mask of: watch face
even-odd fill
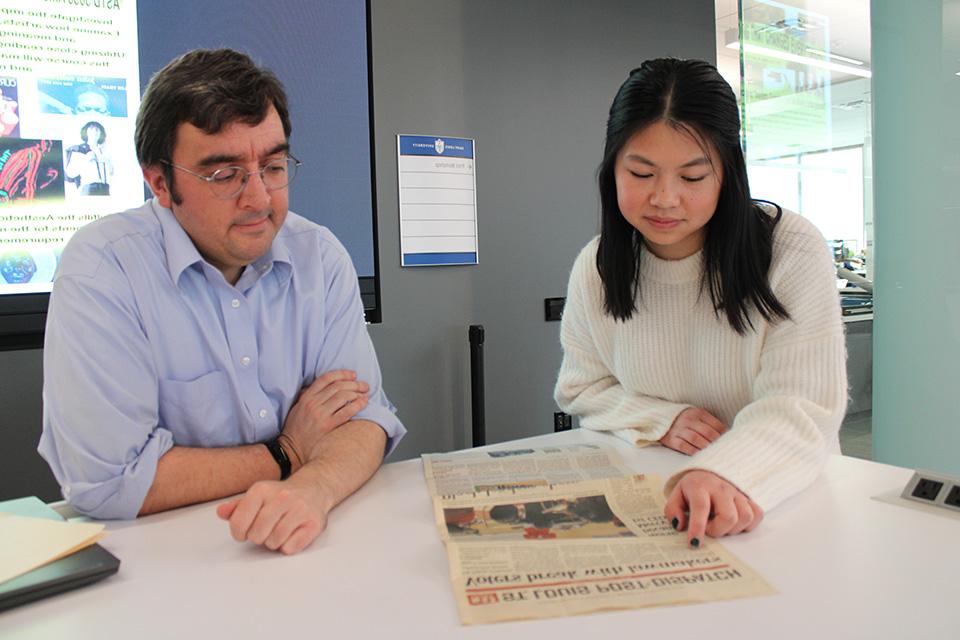
[[[37,270],[37,266],[32,256],[26,251],[21,250],[17,251],[10,251],[0,255],[0,273],[4,279],[9,284],[21,284],[30,282]]]

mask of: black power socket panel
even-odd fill
[[[945,504],[953,507],[960,508],[960,485],[954,485],[948,494],[944,501]]]
[[[960,477],[953,476],[931,471],[917,470],[901,491],[900,498],[953,512],[955,516],[960,510]]]
[[[943,486],[943,482],[942,482],[924,478],[918,482],[911,495],[916,498],[919,498],[924,500],[935,501]]]

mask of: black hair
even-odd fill
[[[100,138],[99,143],[102,144],[105,142],[107,134],[103,125],[96,121],[90,121],[82,126],[80,132],[80,136],[83,142],[88,142],[88,130],[91,128],[97,128],[100,132]]]
[[[103,89],[97,85],[89,82],[85,82],[75,85],[73,89],[74,107],[74,112],[78,114],[86,113],[92,111],[98,112],[104,115],[109,115],[109,106],[110,102],[109,97]],[[80,97],[89,94],[95,95],[103,100],[103,107],[90,109],[84,108],[80,109]]]
[[[615,96],[609,112],[604,155],[597,173],[601,204],[601,231],[596,264],[603,286],[605,311],[621,322],[628,320],[636,309],[636,300],[641,293],[640,262],[644,247],[643,236],[624,218],[618,203],[615,176],[615,166],[619,153],[631,137],[653,123],[661,122],[692,135],[697,142],[715,151],[722,168],[722,182],[715,213],[705,227],[701,288],[707,289],[717,316],[723,313],[732,328],[741,335],[754,328],[749,315],[751,305],[767,321],[789,318],[789,313],[772,291],[767,277],[772,258],[773,231],[780,218],[780,207],[775,218],[750,197],[745,161],[740,144],[740,123],[738,106],[733,91],[714,66],[704,61],[663,58],[647,61],[632,71]]]
[[[496,505],[491,508],[489,512],[490,517],[497,522],[506,523],[516,523],[521,521],[519,510],[516,505]]]
[[[198,49],[186,53],[170,62],[153,76],[146,87],[136,121],[135,144],[138,160],[145,167],[171,161],[178,125],[186,121],[208,134],[215,134],[234,121],[256,126],[263,121],[272,105],[280,117],[286,139],[290,139],[291,125],[285,91],[279,79],[268,69],[256,65],[248,55],[230,49]],[[164,164],[164,175],[175,202],[179,201],[175,194],[173,168]]]

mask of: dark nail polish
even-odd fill
[[[676,530],[678,530],[679,525],[679,521],[677,517],[674,517],[671,522],[672,527]]]
[[[690,540],[690,545],[694,548],[698,548],[700,544],[700,542],[698,538],[695,537]]]

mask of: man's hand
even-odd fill
[[[294,472],[313,457],[314,447],[324,435],[344,424],[367,406],[369,386],[365,382],[356,380],[356,372],[344,370],[336,370],[325,373],[301,391],[297,400],[288,413],[280,437],[285,448],[291,456]]]
[[[681,412],[676,418],[668,431],[659,441],[663,445],[687,455],[692,455],[705,448],[727,431],[727,427],[718,419],[707,411],[701,408],[691,407]]]
[[[678,532],[687,529],[688,540],[691,546],[698,547],[705,534],[715,538],[753,530],[763,518],[763,510],[733,485],[716,474],[701,470],[694,470],[686,473],[674,487],[665,505],[664,514]]]
[[[217,516],[228,521],[232,536],[239,541],[249,541],[291,555],[305,548],[325,529],[329,512],[340,502],[351,495],[371,477],[382,461],[387,440],[384,430],[372,421],[353,420],[329,433],[316,448],[315,455],[304,467],[285,481],[262,481],[254,483],[245,494],[217,507]]]
[[[232,537],[238,541],[249,541],[289,555],[299,552],[310,544],[326,527],[327,515],[332,505],[329,500],[324,500],[316,487],[303,486],[293,477],[285,481],[263,481],[255,483],[243,496],[217,506],[217,516],[228,521]]]

